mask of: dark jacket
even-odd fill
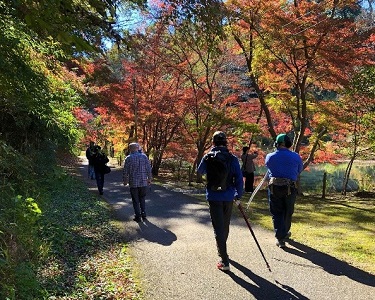
[[[254,173],[255,171],[255,165],[253,159],[254,159],[259,155],[257,154],[259,153],[255,152],[252,154],[245,153],[241,155],[241,159],[242,161],[244,170],[248,173]],[[246,166],[245,164],[246,162]]]
[[[96,147],[88,147],[86,151],[86,158],[88,159],[89,165],[93,165],[94,163],[94,157],[96,153],[95,148]]]
[[[108,157],[101,151],[98,151],[93,157],[93,163],[95,172],[104,173],[104,170],[106,163],[110,162],[109,161]]]

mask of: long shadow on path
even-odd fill
[[[169,229],[170,225],[170,220],[174,218],[183,219],[184,217],[193,215],[196,222],[206,223],[210,222],[209,216],[205,207],[200,206],[192,208],[190,206],[192,202],[189,196],[169,190],[164,187],[156,185],[152,185],[147,193],[146,200],[146,205],[147,221],[138,223],[133,221],[134,213],[129,188],[122,185],[122,169],[113,169],[111,173],[106,176],[104,196],[106,200],[111,206],[113,219],[117,221],[124,222],[122,231],[127,242],[132,242],[140,239],[144,239],[151,242],[166,246],[170,245],[177,240],[177,236]]]
[[[157,243],[164,246],[168,246],[172,244],[173,242],[177,240],[177,239],[176,235],[172,232],[170,230],[161,228],[151,222],[147,220],[148,221],[141,222],[139,224],[138,222],[142,237],[150,242]]]
[[[334,275],[341,276],[346,276],[351,279],[366,285],[374,287],[375,285],[375,276],[367,272],[363,271],[333,257],[323,253],[316,250],[293,240],[289,240],[288,243],[297,249],[289,248],[284,248],[287,252],[301,257],[306,259],[310,261],[314,264],[323,268],[327,272]]]
[[[251,295],[257,299],[304,299],[302,300],[309,299],[302,295],[290,287],[283,285],[280,287],[275,283],[275,284],[257,275],[250,270],[243,266],[237,262],[231,259],[231,265],[240,271],[252,281],[253,281],[253,284],[239,277],[230,271],[228,274],[235,282],[248,291]]]

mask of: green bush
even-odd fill
[[[37,236],[37,223],[41,215],[41,211],[33,198],[26,198],[19,195],[11,199],[7,199],[7,207],[3,204],[2,213],[0,219],[1,236],[0,241],[0,276],[2,279],[0,283],[0,299],[27,299],[32,296],[37,298],[35,294],[39,289],[37,280],[35,274],[35,267],[38,263],[40,255],[41,243]]]

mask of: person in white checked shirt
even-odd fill
[[[133,220],[137,222],[146,221],[145,199],[147,192],[147,188],[151,183],[152,177],[151,168],[151,164],[148,158],[145,154],[140,152],[140,147],[138,143],[130,143],[129,146],[129,155],[125,159],[123,173],[123,182],[125,186],[129,184],[135,216]]]

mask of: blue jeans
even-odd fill
[[[295,200],[296,202],[297,189],[294,187],[290,187],[290,194],[288,194],[288,186],[279,186],[273,185],[272,190],[272,194],[270,188],[268,188],[269,207],[273,222],[273,226],[275,231],[275,237],[280,240],[285,238],[291,227],[292,217],[294,210]]]
[[[88,165],[88,177],[91,179],[95,179],[95,175],[94,166],[92,165]]]
[[[144,187],[130,187],[130,191],[132,199],[133,206],[136,219],[137,218],[141,217],[146,217],[145,206],[145,201],[147,190],[147,186],[142,186]]]
[[[233,205],[233,201],[209,201],[209,208],[212,224],[214,231],[216,242],[217,248],[222,261],[225,265],[229,264],[229,260],[227,252],[227,246],[226,244],[229,233],[229,228]]]

